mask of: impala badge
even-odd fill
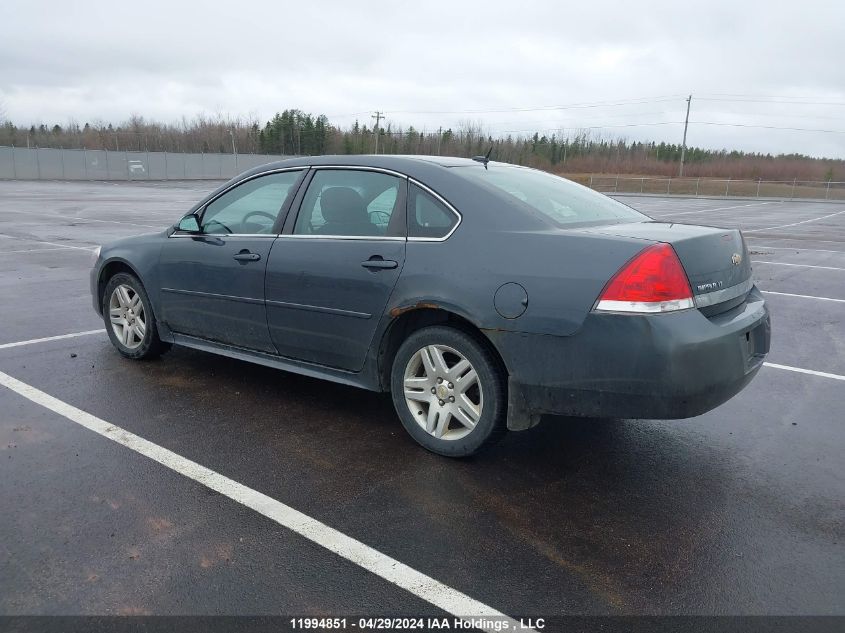
[[[738,253],[734,253],[731,258],[732,263],[734,266],[738,266],[741,264],[742,260],[742,255]]]

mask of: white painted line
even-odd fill
[[[778,250],[798,251],[805,252],[815,252],[832,253],[845,254],[845,250],[812,249],[808,248],[798,247],[778,247],[767,245],[761,245],[757,244],[753,246],[756,248]]]
[[[800,233],[798,238],[794,236],[788,237],[760,236],[747,236],[746,239],[774,241],[804,241],[812,243],[825,243],[845,245],[845,240],[822,240],[807,236],[807,239],[802,240],[800,237]]]
[[[53,213],[22,211],[10,210],[6,209],[3,213],[13,213],[31,216],[36,216],[73,221],[82,222],[94,222],[107,223],[136,226],[162,230],[166,227],[122,221],[98,219],[78,216],[67,216]]]
[[[0,238],[4,238],[8,239],[33,242],[41,244],[46,244],[62,248],[84,250],[89,251],[97,248],[97,245],[92,245],[83,247],[81,246],[70,245],[41,240],[33,238],[14,236],[4,234],[0,234]]]
[[[820,300],[827,301],[845,303],[845,299],[840,299],[807,295],[779,292],[771,291],[767,291],[763,290],[762,293],[782,296],[786,296],[799,298]]]
[[[826,378],[845,381],[845,376],[836,374],[806,369],[772,363],[764,362],[764,366],[800,373],[812,375]]]
[[[824,216],[793,223],[769,227],[747,230],[743,230],[743,233],[750,233],[770,230],[795,226],[817,221],[840,215],[845,213],[845,209],[838,212]]]
[[[0,344],[0,350],[41,343],[90,335],[96,334],[105,333],[105,329],[103,329],[84,331],[48,337],[36,339]]]
[[[149,228],[162,231],[172,224],[164,225],[152,225],[129,222],[122,221],[108,220],[80,217],[75,217],[73,218],[69,218],[77,221],[106,223],[126,225],[145,228]],[[56,216],[60,218],[65,216]]]
[[[837,267],[823,266],[792,263],[778,262],[765,261],[759,260],[754,260],[754,264],[765,264],[785,266],[810,268],[843,271],[845,271],[845,268]]]
[[[768,202],[751,203],[725,207],[709,208],[692,211],[688,211],[679,213],[669,213],[668,216],[672,217],[677,216],[702,213],[720,211],[755,206],[759,206],[771,204],[780,204],[780,201],[766,201]]]
[[[487,617],[497,619],[490,625],[504,626],[503,621],[507,621],[509,630],[518,630],[518,623],[490,607],[448,586],[285,504],[119,427],[94,416],[14,378],[0,371],[0,384],[37,404],[150,459],[238,503],[255,511],[288,529],[443,610],[462,619],[473,617]]]
[[[33,253],[53,251],[65,252],[69,253],[74,252],[81,252],[77,249],[69,249],[65,247],[52,247],[50,248],[40,248],[4,251],[0,251],[0,255],[15,253],[19,254],[22,253]],[[90,249],[88,249],[81,249],[86,251]]]

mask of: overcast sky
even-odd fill
[[[172,122],[201,113],[257,117],[262,123],[276,112],[290,107],[327,115],[334,124],[369,123],[373,110],[385,111],[389,123],[433,130],[469,121],[481,123],[489,133],[569,133],[583,127],[606,136],[681,142],[686,95],[693,93],[688,145],[845,157],[845,3],[833,1],[720,1],[485,1],[411,2],[247,0],[243,2],[6,0],[0,6],[0,109],[15,123],[122,122],[132,114]]]

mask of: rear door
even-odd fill
[[[208,203],[201,212],[200,233],[174,232],[163,246],[160,259],[161,301],[161,319],[175,332],[244,348],[268,352],[275,351],[268,332],[264,302],[264,277],[270,251],[277,234],[281,214],[304,172],[300,169],[270,173],[244,181]]]
[[[291,214],[284,232],[276,242],[269,258],[266,277],[266,296],[267,316],[271,339],[282,356],[351,371],[361,370],[379,321],[404,264],[406,240],[405,217],[406,179],[401,175],[381,170],[316,168],[305,192],[297,216]]]

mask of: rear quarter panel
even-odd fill
[[[592,308],[599,294],[612,275],[647,244],[641,240],[608,236],[598,236],[558,230],[515,231],[511,230],[486,230],[466,214],[459,229],[445,242],[408,242],[405,265],[389,306],[399,310],[417,305],[451,310],[483,329],[500,330],[564,336],[576,332]],[[495,292],[505,283],[519,283],[527,292],[528,302],[524,313],[516,318],[505,318],[498,313],[494,305]]]

